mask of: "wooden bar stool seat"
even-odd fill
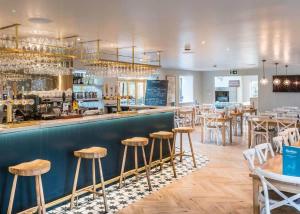
[[[74,156],[79,158],[90,159],[96,159],[105,157],[107,154],[107,150],[106,148],[98,147],[93,147],[89,148],[80,150],[74,152]]]
[[[104,202],[105,212],[108,212],[108,208],[104,182],[103,173],[102,169],[101,158],[104,158],[107,154],[107,149],[102,147],[89,147],[91,148],[87,148],[76,151],[74,151],[74,156],[78,158],[78,160],[75,175],[71,199],[70,208],[72,209],[74,206],[74,199],[77,193],[76,192],[77,185],[80,167],[81,161],[81,159],[91,159],[92,161],[92,170],[93,184],[91,189],[85,189],[86,191],[94,193],[93,194],[93,198],[95,199],[96,198],[96,194],[98,195],[102,195],[103,197]],[[101,182],[102,190],[102,194],[96,191],[96,180],[95,159],[99,160],[98,161],[100,178]]]
[[[144,162],[147,180],[150,192],[152,189],[150,181],[149,170],[149,169],[146,158],[144,146],[145,148],[146,144],[147,146],[149,141],[148,138],[140,137],[135,137],[127,139],[126,139],[120,142],[125,146],[124,150],[122,164],[119,184],[120,188],[122,187],[122,183],[125,178],[124,172],[126,159],[127,154],[128,146],[134,147],[134,152],[135,166],[135,170],[134,174],[135,174],[137,181],[138,179],[138,174],[139,176],[138,167],[138,156],[137,149],[139,146],[142,150],[142,153]]]
[[[129,146],[146,146],[148,143],[148,138],[140,137],[132,137],[134,138],[130,138],[122,141],[121,143],[126,146],[126,145]]]
[[[14,174],[14,178],[11,192],[9,204],[7,212],[7,214],[11,214],[12,212],[14,198],[16,189],[17,181],[18,176],[34,176],[35,178],[36,195],[37,199],[37,203],[38,213],[42,213],[44,214],[47,212],[46,211],[43,188],[42,183],[41,175],[46,173],[50,171],[51,165],[50,161],[38,159],[29,162],[25,162],[14,166],[9,167],[8,170],[11,174]]]
[[[164,162],[162,158],[162,148],[163,140],[165,140],[167,141],[170,155],[170,161],[173,169],[174,177],[176,178],[177,176],[175,166],[173,159],[173,154],[171,146],[170,139],[173,139],[174,133],[172,132],[162,131],[158,131],[160,132],[155,132],[150,134],[150,138],[152,138],[151,152],[150,153],[149,167],[151,170],[151,166],[153,157],[154,146],[156,141],[156,139],[160,140],[160,160],[159,165],[160,163],[160,170],[162,170]],[[172,146],[174,147],[174,142]]]
[[[192,127],[177,127],[179,128],[174,128],[172,131],[174,132],[174,136],[173,143],[174,144],[173,149],[173,155],[175,155],[175,146],[177,133],[180,134],[180,152],[179,154],[180,158],[180,162],[182,162],[182,157],[185,156],[192,156],[194,167],[197,167],[195,158],[194,153],[193,146],[190,134],[194,131],[194,128]],[[187,134],[188,135],[189,143],[191,151],[191,155],[184,155],[183,152],[183,134]]]

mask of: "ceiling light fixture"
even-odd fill
[[[32,17],[27,20],[30,22],[36,24],[47,24],[52,22],[52,20],[47,18],[39,17]]]
[[[206,44],[206,41],[204,40],[202,41],[201,42],[202,45]]]
[[[11,10],[12,13],[16,13],[16,10],[14,9]]]
[[[263,65],[263,69],[262,73],[263,71],[263,76],[261,80],[260,79],[260,84],[263,85],[267,85],[268,84],[268,80],[265,76],[264,62],[265,64],[266,60],[264,59],[262,61]]]
[[[281,81],[277,76],[278,76],[278,72],[277,67],[279,63],[277,62],[275,63],[276,69],[276,76],[274,80],[273,79],[273,84],[277,86],[280,85]]]
[[[230,48],[226,48],[226,51],[230,51]]]
[[[291,82],[288,78],[287,72],[288,66],[289,65],[285,65],[286,73],[286,77],[284,81],[283,80],[283,84],[286,86],[288,86],[292,83]]]

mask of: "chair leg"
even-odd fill
[[[135,166],[135,173],[136,179],[138,182],[138,167],[139,169],[138,164],[138,157],[137,146],[134,147],[134,152]]]
[[[18,175],[15,175],[14,178],[11,191],[10,197],[9,204],[7,212],[7,214],[11,214],[13,206],[14,199],[16,188],[17,181],[18,177]]]
[[[92,161],[92,169],[93,183],[93,199],[97,198],[96,197],[96,182],[95,167],[95,158],[93,158]]]
[[[190,133],[188,133],[189,142],[191,151],[191,154],[193,159],[194,167],[196,168],[197,167],[195,158],[194,153],[193,147],[191,139]]]
[[[145,153],[144,146],[142,146],[142,150],[144,162],[146,174],[148,184],[149,188],[149,191],[152,191],[152,187],[151,185],[149,171],[149,167],[148,167]]]
[[[73,209],[74,205],[74,199],[76,191],[77,184],[79,173],[81,161],[81,158],[78,158],[76,170],[75,175],[73,186],[71,200],[70,205],[70,209]]]
[[[123,180],[123,175],[125,167],[125,163],[126,159],[127,151],[128,146],[126,145],[124,149],[124,151],[121,170],[120,179],[119,186],[121,189]]]
[[[174,158],[171,147],[170,139],[168,139],[168,144],[170,156],[170,161],[173,169],[174,177],[176,178],[177,177],[176,170],[174,162]]]
[[[41,214],[41,204],[40,191],[40,187],[39,180],[38,176],[35,176],[35,186],[36,190],[37,204],[38,214]]]
[[[183,137],[181,132],[180,134],[180,162],[182,162],[183,153],[182,155],[183,151],[183,144],[182,146],[183,142]]]
[[[163,141],[162,143],[163,139],[161,137],[160,142],[160,171],[162,171],[163,164],[162,155],[163,157],[162,152],[162,145]]]
[[[101,160],[99,157],[98,161],[99,169],[100,176],[102,187],[103,198],[104,202],[105,212],[108,212],[108,208],[106,195],[105,186],[103,174]]]
[[[43,188],[41,176],[40,174],[38,177],[40,189],[41,207],[42,205],[42,214],[46,214],[46,211],[45,202]]]
[[[150,154],[149,163],[149,168],[151,174],[151,168],[153,156],[154,148],[155,140],[153,137],[152,142]]]

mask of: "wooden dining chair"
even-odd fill
[[[251,145],[252,149],[256,144],[257,146],[257,142],[256,138],[259,137],[260,137],[262,142],[262,139],[265,139],[265,142],[269,142],[269,131],[268,122],[266,117],[253,117],[249,118],[251,126]]]
[[[277,132],[281,132],[286,130],[287,129],[292,128],[296,128],[297,124],[297,119],[287,118],[278,118],[276,119],[277,127]]]
[[[263,197],[261,201],[263,205],[261,211],[261,213],[271,214],[271,210],[273,210],[279,207],[287,205],[292,207],[295,208],[299,213],[300,211],[300,204],[295,203],[296,200],[300,199],[300,193],[290,196],[291,192],[288,197],[285,192],[280,191],[274,183],[275,182],[280,182],[282,185],[287,184],[291,184],[300,185],[300,177],[289,176],[278,174],[263,170],[259,168],[255,168],[255,172],[259,177],[262,185],[263,191]],[[269,194],[270,189],[271,190],[277,194],[282,200],[275,201],[270,199]]]
[[[274,153],[273,149],[270,143],[264,143],[262,144],[257,145],[256,144],[255,149],[257,153],[257,155],[260,160],[260,162],[264,163],[265,162],[269,159],[268,158],[276,156],[274,154]]]

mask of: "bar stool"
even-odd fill
[[[76,195],[77,182],[78,180],[79,173],[81,161],[82,157],[84,159],[92,159],[92,168],[93,184],[92,189],[86,189],[86,191],[94,193],[93,194],[93,199],[95,199],[96,195],[101,195],[100,193],[96,191],[96,186],[95,159],[98,159],[99,171],[101,181],[102,189],[102,194],[104,202],[105,210],[105,212],[108,212],[108,208],[105,190],[105,186],[104,181],[102,168],[101,159],[107,155],[107,149],[102,147],[89,147],[91,148],[81,149],[83,150],[74,151],[74,156],[78,158],[78,159],[75,176],[74,180],[72,193],[70,206],[71,210],[74,206],[74,199]]]
[[[35,176],[35,184],[37,201],[38,213],[41,213],[46,214],[46,210],[42,182],[41,175],[46,173],[50,170],[51,166],[51,165],[50,161],[37,159],[29,162],[25,162],[14,166],[9,167],[8,171],[12,174],[14,174],[14,178],[8,207],[7,214],[11,214],[13,206],[13,204],[16,188],[18,176]]]
[[[121,189],[123,180],[125,180],[124,173],[126,159],[128,146],[130,146],[134,147],[135,165],[135,174],[137,180],[138,178],[138,159],[137,148],[140,147],[141,147],[142,151],[145,168],[147,180],[150,192],[152,189],[150,181],[149,173],[149,169],[147,163],[144,146],[146,146],[148,143],[148,138],[140,137],[134,137],[132,138],[131,138],[121,141],[122,144],[125,145],[123,156],[122,165],[121,170],[119,187],[120,187]]]
[[[191,156],[189,155],[183,155],[183,139],[183,134],[187,134],[188,135],[189,143],[190,146],[192,159],[193,159],[194,167],[197,167],[196,164],[194,153],[192,142],[191,138],[190,133],[194,131],[195,130],[191,127],[177,127],[179,128],[175,128],[172,130],[174,133],[174,141],[173,154],[175,154],[175,145],[177,133],[181,134],[180,135],[180,155],[179,153],[180,158],[180,162],[182,162],[182,157],[185,156]]]
[[[162,170],[162,169],[164,162],[162,159],[162,150],[163,140],[167,140],[168,144],[169,151],[170,155],[170,161],[173,169],[174,177],[176,178],[177,176],[175,167],[173,154],[171,146],[170,139],[173,139],[174,134],[172,133],[174,132],[160,131],[159,132],[155,132],[150,134],[150,138],[152,138],[151,152],[150,153],[149,167],[151,170],[151,166],[153,155],[154,145],[156,141],[156,139],[160,140],[160,163],[159,161],[160,166],[160,170]],[[172,146],[174,147],[174,141]]]

